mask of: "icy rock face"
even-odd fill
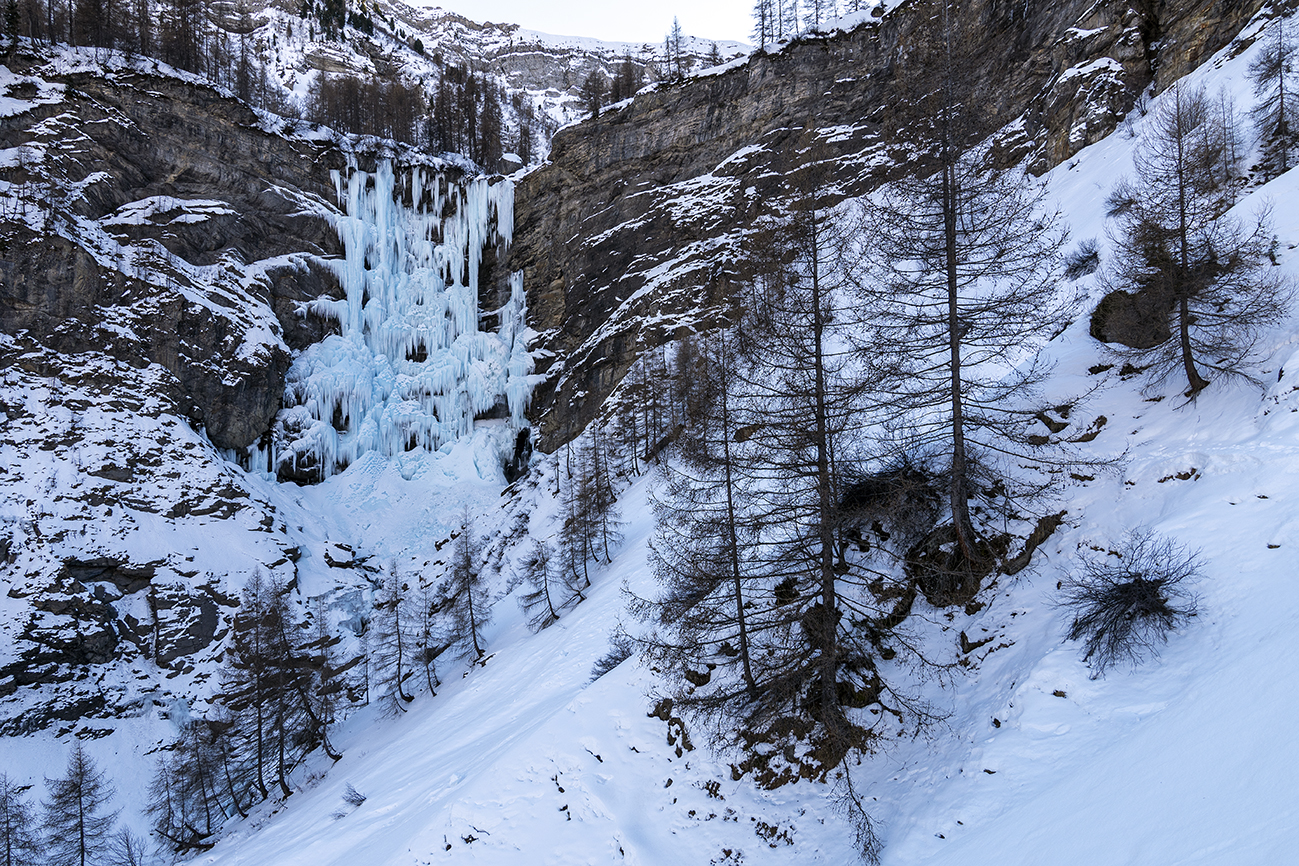
[[[319,298],[303,312],[335,322],[339,331],[302,351],[287,374],[283,409],[277,420],[274,463],[281,480],[316,481],[341,471],[363,454],[373,451],[388,457],[433,452],[471,432],[476,418],[505,417],[513,430],[524,427],[532,363],[526,349],[526,302],[520,273],[510,276],[510,300],[492,314],[498,324],[494,331],[480,328],[479,276],[485,255],[503,253],[513,238],[513,185],[508,180],[477,178],[456,181],[417,166],[397,174],[386,159],[373,171],[334,172],[338,200],[346,213],[336,221],[345,256],[334,263],[344,298]]]

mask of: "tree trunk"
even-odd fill
[[[477,632],[476,615],[474,609],[472,587],[472,574],[466,570],[466,574],[468,575],[466,584],[467,604],[470,621],[471,640],[475,652],[476,658],[481,659],[483,652],[478,641]],[[466,563],[466,569],[468,569],[468,563]]]
[[[836,577],[833,558],[833,504],[829,454],[829,430],[823,346],[825,323],[823,318],[819,266],[819,239],[816,220],[816,208],[814,200],[810,212],[811,276],[811,293],[813,324],[815,431],[819,529],[822,620],[820,624],[820,664],[822,721],[828,732],[836,732],[839,713],[837,698],[837,618]]]
[[[1176,140],[1176,162],[1178,198],[1180,270],[1177,291],[1179,299],[1179,334],[1182,361],[1189,387],[1186,396],[1193,398],[1209,383],[1200,376],[1195,366],[1189,334],[1190,320],[1188,297],[1193,288],[1189,257],[1190,232],[1188,211],[1187,170],[1184,140],[1189,131],[1184,128],[1181,89],[1176,90],[1178,133]]]
[[[950,493],[950,505],[957,542],[968,565],[973,566],[979,558],[969,511],[968,467],[964,436],[964,421],[961,370],[961,324],[959,316],[957,212],[958,208],[958,193],[954,167],[949,159],[943,167],[942,195],[943,199],[948,312],[947,323],[949,346],[951,428],[952,442]]]
[[[741,659],[745,684],[750,694],[756,696],[757,688],[752,673],[744,608],[739,558],[738,538],[735,524],[736,516],[734,500],[732,465],[730,446],[730,428],[728,392],[730,386],[727,365],[729,361],[725,347],[725,335],[720,338],[719,370],[721,381],[720,402],[727,513],[728,542],[735,596]]]

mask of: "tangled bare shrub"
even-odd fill
[[[1098,246],[1095,237],[1081,241],[1076,249],[1065,256],[1064,263],[1064,276],[1066,280],[1074,281],[1093,273],[1098,269],[1100,261]]]
[[[1073,612],[1067,638],[1084,641],[1084,659],[1091,662],[1099,675],[1118,662],[1128,661],[1134,665],[1158,655],[1159,645],[1166,642],[1168,633],[1196,614],[1196,599],[1187,584],[1199,577],[1203,565],[1198,553],[1168,538],[1161,537],[1148,528],[1130,532],[1118,554],[1111,552],[1083,559],[1081,573],[1062,582],[1059,605]]]

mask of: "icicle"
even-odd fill
[[[520,272],[509,276],[510,299],[498,312],[496,333],[479,331],[478,277],[485,249],[494,244],[503,251],[513,238],[513,185],[506,180],[491,184],[480,178],[449,182],[442,174],[415,167],[398,180],[389,161],[382,161],[372,174],[351,166],[347,175],[335,171],[331,177],[345,214],[336,221],[345,256],[333,264],[345,296],[340,300],[321,298],[307,305],[308,312],[338,323],[339,332],[305,349],[286,378],[285,405],[278,423],[290,445],[282,450],[288,459],[314,458],[325,475],[334,474],[372,450],[391,457],[413,450],[432,452],[472,432],[475,418],[505,402],[513,428],[522,426],[532,383],[532,359],[527,350],[526,297]]]

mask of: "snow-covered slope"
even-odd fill
[[[539,128],[543,156],[550,133],[560,126],[585,116],[579,90],[589,74],[598,69],[611,79],[626,56],[653,81],[662,59],[662,44],[609,42],[583,37],[538,33],[513,24],[480,22],[431,5],[409,5],[398,0],[378,0],[368,7],[374,24],[373,34],[364,34],[349,26],[334,40],[325,40],[310,21],[299,16],[300,5],[296,0],[264,0],[249,6],[246,37],[250,50],[265,63],[269,85],[277,92],[277,101],[294,111],[304,109],[313,83],[323,74],[353,75],[363,80],[382,78],[421,86],[427,99],[433,95],[445,67],[460,66],[495,79],[508,97],[503,103],[509,124],[515,124],[520,106],[526,101],[545,121]],[[688,67],[702,69],[715,48],[725,61],[747,53],[748,45],[686,37],[681,48]]]
[[[1086,313],[1101,294],[1094,277],[1086,277],[1075,323],[1048,347],[1061,394],[1102,384],[1086,411],[1109,420],[1090,446],[1098,456],[1125,455],[1118,471],[1075,483],[1066,492],[1067,522],[1041,550],[1034,574],[999,580],[976,615],[931,611],[933,645],[965,660],[949,686],[930,684],[928,698],[951,714],[923,740],[901,742],[857,770],[885,839],[884,863],[1036,864],[1103,863],[1286,863],[1299,797],[1287,776],[1299,753],[1289,733],[1298,590],[1291,578],[1299,504],[1299,352],[1294,321],[1279,322],[1268,336],[1269,358],[1256,372],[1261,384],[1219,382],[1188,406],[1172,387],[1154,394],[1116,368],[1090,373],[1111,360],[1087,332]],[[302,792],[234,827],[202,863],[726,863],[851,862],[848,829],[820,786],[804,782],[766,793],[730,776],[728,756],[677,750],[678,734],[652,712],[656,677],[630,660],[593,684],[586,680],[622,610],[621,583],[643,592],[650,586],[644,551],[651,524],[644,477],[623,491],[627,541],[585,602],[544,633],[528,635],[501,578],[488,660],[454,674],[436,697],[421,697],[401,719],[354,715],[340,739],[346,757],[302,781]],[[1198,617],[1172,637],[1159,660],[1095,678],[1063,635],[1066,614],[1054,606],[1055,590],[1083,548],[1107,545],[1143,525],[1203,551]],[[1121,132],[1083,151],[1048,179],[1078,238],[1097,237],[1105,261],[1104,199],[1117,177],[1130,170],[1134,139]],[[1242,197],[1242,215],[1271,201],[1283,269],[1299,275],[1299,180],[1293,172]],[[554,531],[553,465],[542,463],[518,501],[530,509],[529,533],[543,538]],[[1243,73],[1252,51],[1228,61],[1219,57],[1193,80],[1250,100]],[[311,494],[337,512],[369,485],[373,469],[345,473]],[[369,797],[360,807],[344,807],[340,795],[348,782]],[[955,647],[960,632],[991,642],[962,656]]]
[[[1218,382],[1187,406],[1173,387],[1151,394],[1139,378],[1126,376],[1087,331],[1087,313],[1103,293],[1093,276],[1082,279],[1074,324],[1047,346],[1059,394],[1100,387],[1077,424],[1108,419],[1089,446],[1098,457],[1124,455],[1117,471],[1074,481],[1065,493],[1066,524],[1037,552],[1037,568],[986,589],[978,613],[925,609],[924,640],[959,666],[950,681],[927,683],[925,697],[949,714],[922,739],[900,741],[854,771],[881,829],[885,864],[1287,863],[1299,797],[1287,776],[1299,753],[1289,734],[1298,589],[1291,578],[1299,525],[1299,330],[1293,320],[1275,323],[1255,383]],[[298,604],[322,596],[340,624],[372,601],[371,567],[385,563],[435,578],[446,565],[445,543],[466,505],[497,557],[488,584],[495,615],[482,664],[441,664],[438,695],[420,695],[399,718],[380,718],[373,706],[354,713],[338,731],[339,763],[317,756],[294,776],[297,792],[229,825],[218,844],[193,862],[220,864],[611,863],[847,863],[853,860],[850,830],[825,788],[806,781],[765,792],[731,774],[732,755],[709,753],[702,732],[655,715],[657,676],[631,659],[593,683],[589,672],[624,613],[623,586],[649,593],[650,477],[625,478],[621,494],[626,539],[610,564],[597,570],[589,597],[548,630],[530,635],[515,602],[524,538],[548,538],[558,530],[554,458],[539,458],[527,480],[501,497],[501,421],[489,418],[458,441],[399,463],[370,452],[318,486],[297,489],[226,465],[251,507],[230,523],[193,522],[194,545],[228,557],[229,592],[254,563],[281,557],[281,541],[297,546]],[[1171,638],[1160,660],[1095,679],[1063,635],[1067,614],[1054,606],[1056,587],[1085,548],[1109,545],[1137,526],[1147,526],[1203,551],[1198,617]],[[126,818],[137,824],[153,753],[192,708],[172,699],[161,671],[142,659],[138,676],[160,680],[156,695],[141,697],[136,717],[77,728],[118,784]],[[1096,237],[1106,261],[1104,200],[1118,177],[1130,171],[1134,139],[1124,130],[1082,151],[1049,175],[1050,188],[1078,239]],[[43,461],[25,496],[57,495],[68,467],[39,455],[39,439],[78,427],[100,457],[140,425],[123,421],[101,436],[102,395],[87,389],[84,417],[53,413],[51,430],[31,430],[22,451],[7,444],[6,463]],[[1281,269],[1299,278],[1299,177],[1293,172],[1247,193],[1237,206],[1242,216],[1271,201]],[[24,785],[58,773],[69,735],[55,730],[0,743],[5,771]],[[1243,73],[1258,46],[1228,60],[1226,52],[1192,76],[1213,90],[1224,86],[1244,109],[1253,98]],[[26,390],[38,410],[39,358],[6,374],[5,430],[28,424],[13,393]],[[212,450],[200,435],[182,429],[174,448]],[[273,531],[247,541],[262,514],[272,515]],[[348,783],[368,798],[353,808],[340,798]],[[959,635],[988,643],[962,654]],[[175,486],[217,482],[182,473]],[[23,522],[16,495],[5,525]],[[131,537],[164,532],[161,518]]]

